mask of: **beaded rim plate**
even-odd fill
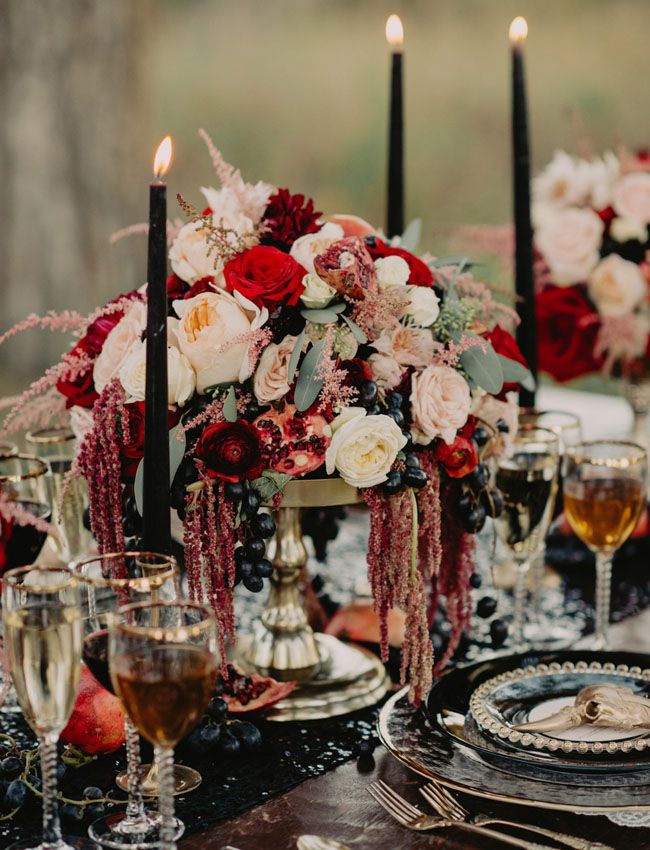
[[[641,752],[650,747],[650,731],[640,730],[623,739],[591,740],[564,739],[541,733],[522,732],[513,728],[512,717],[517,716],[517,723],[527,720],[525,709],[517,706],[517,685],[528,691],[526,702],[531,703],[538,688],[537,704],[554,699],[553,687],[559,687],[559,696],[575,695],[583,685],[592,684],[601,677],[609,682],[618,678],[634,683],[639,691],[646,691],[650,685],[650,669],[607,662],[566,661],[539,664],[504,672],[480,684],[471,696],[469,706],[472,717],[482,731],[518,748],[532,748],[558,754],[571,754],[604,756],[621,753]],[[573,681],[564,688],[561,680],[565,677]]]

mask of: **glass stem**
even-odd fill
[[[41,769],[42,779],[43,835],[42,850],[60,850],[66,846],[62,839],[57,796],[58,792],[57,761],[57,744],[58,736],[50,733],[39,737]]]
[[[125,721],[125,730],[127,765],[128,787],[128,801],[125,821],[140,821],[144,815],[144,805],[139,783],[140,753],[140,744],[138,731],[128,716]]]
[[[159,813],[160,817],[159,850],[176,850],[176,826],[174,812],[174,784],[173,761],[173,750],[155,746],[155,761],[158,769],[159,791]]]
[[[512,625],[512,641],[515,648],[521,648],[524,644],[524,627],[526,619],[527,587],[528,575],[530,563],[527,559],[523,561],[518,561],[516,565],[516,575],[514,591],[514,611]]]
[[[613,553],[597,552],[596,557],[596,604],[595,642],[598,649],[608,649],[612,566]]]

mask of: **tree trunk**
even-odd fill
[[[145,216],[148,155],[146,115],[142,119],[143,51],[150,0],[0,0],[0,216],[0,326],[3,330],[28,313],[68,307],[87,311],[117,293],[142,284],[145,250],[141,240],[110,249],[110,233]],[[48,365],[70,341],[32,334],[0,351],[0,387],[5,388],[33,376]]]

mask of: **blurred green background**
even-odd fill
[[[582,123],[596,151],[614,146],[623,138],[630,148],[650,144],[648,33],[650,29],[650,3],[645,0],[253,0],[0,0],[0,101],[5,105],[0,133],[1,299],[3,328],[29,311],[72,306],[84,310],[144,281],[145,242],[141,235],[109,248],[108,235],[121,226],[144,219],[152,154],[161,135],[173,135],[176,158],[169,176],[172,215],[176,191],[199,203],[198,186],[214,182],[209,159],[196,131],[203,125],[224,153],[251,180],[261,179],[311,195],[324,212],[352,211],[380,225],[384,221],[388,59],[383,27],[390,12],[400,13],[404,23],[407,177],[407,217],[424,219],[423,247],[440,254],[447,249],[447,230],[453,225],[506,222],[510,214],[509,57],[507,30],[514,15],[526,15],[530,29],[526,52],[534,166],[542,167],[558,146],[576,152]],[[0,349],[0,382],[6,386],[37,372],[61,345],[35,335]]]

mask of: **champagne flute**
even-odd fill
[[[81,584],[83,626],[84,630],[82,658],[101,686],[114,693],[109,671],[108,656],[108,628],[119,607],[129,603],[157,601],[172,601],[180,597],[180,576],[178,566],[174,558],[164,554],[129,551],[92,556],[73,562],[72,569]],[[159,819],[156,811],[145,810],[140,783],[140,748],[138,732],[127,716],[125,723],[127,758],[127,777],[119,777],[126,786],[129,796],[126,812],[110,814],[92,823],[88,830],[90,838],[102,847],[144,850],[159,845]],[[184,833],[183,823],[177,821],[177,837]]]
[[[5,640],[10,669],[24,717],[37,736],[40,745],[43,803],[43,841],[33,850],[69,850],[73,848],[91,848],[90,842],[78,839],[63,840],[58,811],[57,786],[57,741],[71,714],[79,682],[82,640],[79,586],[71,571],[63,567],[26,566],[7,572],[3,577],[2,599]],[[22,850],[32,844],[28,841],[12,844],[10,850]]]
[[[130,604],[120,608],[109,629],[109,663],[111,679],[131,719],[142,735],[154,745],[156,762],[159,769],[160,850],[176,850],[176,822],[174,816],[173,748],[201,719],[210,699],[217,672],[216,647],[216,624],[210,609],[198,603],[181,601]]]
[[[526,613],[527,585],[530,563],[543,545],[552,517],[557,485],[559,450],[558,436],[550,430],[528,424],[520,425],[513,441],[512,450],[498,459],[496,485],[504,499],[504,509],[495,522],[498,535],[513,557],[516,567],[512,636],[515,646],[523,648]]]
[[[73,431],[68,428],[44,428],[27,432],[25,441],[30,451],[46,463],[49,468],[45,480],[48,501],[52,512],[52,520],[60,535],[60,541],[53,541],[62,558],[67,561],[79,555],[85,548],[84,544],[86,535],[83,523],[83,515],[88,503],[87,483],[83,477],[77,476],[68,483],[64,499],[62,499],[65,477],[71,468],[75,454],[76,439]]]
[[[646,450],[632,442],[612,440],[604,441],[582,442],[568,448],[563,462],[564,482],[564,503],[566,516],[576,535],[596,554],[596,626],[594,646],[602,650],[608,646],[612,561],[614,553],[629,537],[634,529],[645,504],[648,466]]]

